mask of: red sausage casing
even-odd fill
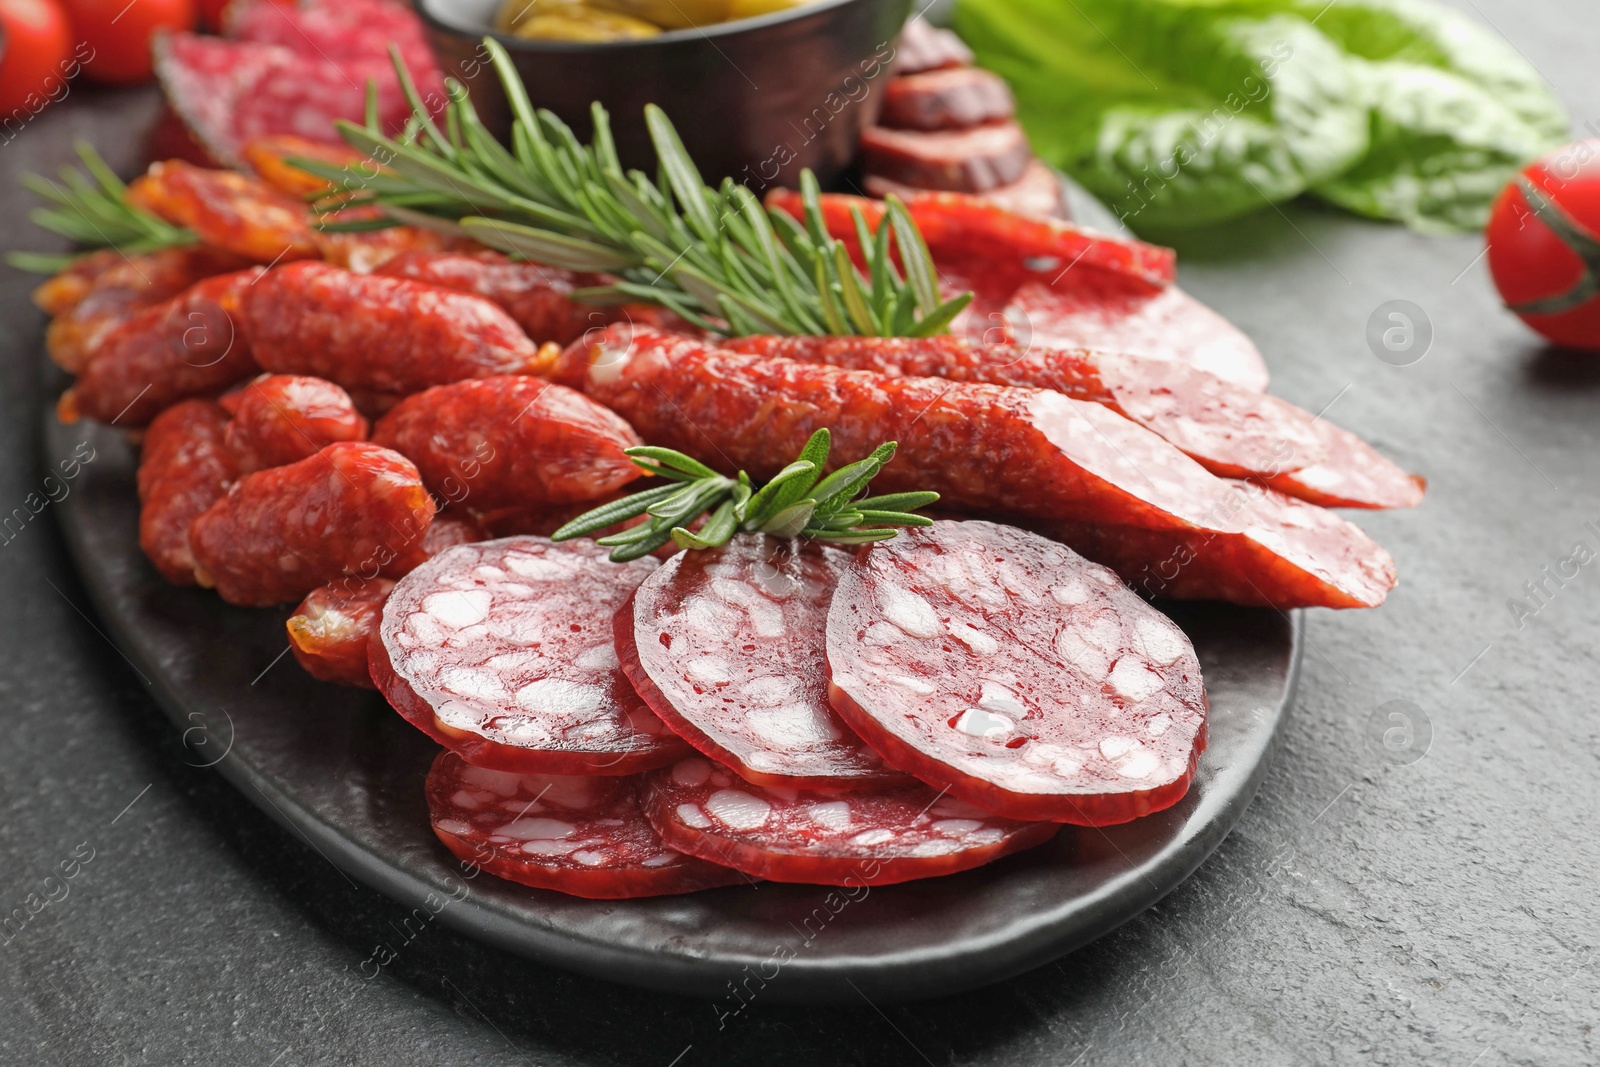
[[[234,604],[264,606],[298,600],[314,589],[347,573],[366,578],[405,572],[420,559],[420,544],[436,509],[413,464],[395,452],[367,443],[337,443],[298,463],[259,471],[234,482],[228,493],[195,521],[190,534],[200,585],[215,586],[224,600]]]
[[[145,435],[137,480],[141,504],[139,540],[142,549],[163,577],[174,584],[196,585],[195,564],[189,540],[191,524],[223,495],[236,472],[224,439],[228,415],[216,402],[198,399],[181,402],[162,412],[151,424]]]

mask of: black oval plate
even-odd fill
[[[975,871],[911,884],[850,891],[765,883],[641,901],[591,902],[522,887],[462,867],[431,834],[421,783],[437,748],[374,695],[314,681],[286,654],[285,611],[234,609],[204,590],[172,588],[157,576],[138,548],[134,453],[119,433],[86,423],[64,428],[46,413],[46,456],[68,456],[86,438],[98,452],[56,511],[72,554],[114,641],[150,679],[161,706],[182,731],[195,761],[213,766],[255,803],[345,872],[409,907],[426,908],[446,924],[487,943],[575,971],[677,993],[723,996],[729,981],[761,980],[763,999],[819,1002],[866,996],[875,1001],[929,997],[987,984],[1040,965],[1096,938],[1150,906],[1190,874],[1227,834],[1253,796],[1293,693],[1302,645],[1302,617],[1212,604],[1164,605],[1196,643],[1210,701],[1210,742],[1189,795],[1171,810],[1105,830],[1065,827],[1051,843]]]

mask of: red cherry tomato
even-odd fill
[[[1561,346],[1600,350],[1600,138],[1571,143],[1533,164],[1503,190],[1495,202],[1486,232],[1489,268],[1504,303],[1533,329]]]
[[[134,84],[149,80],[153,73],[152,38],[160,30],[191,30],[196,26],[197,13],[196,0],[75,0],[63,0],[75,32],[94,52],[84,63],[86,74],[98,81],[114,84]]]
[[[72,32],[66,15],[55,0],[0,0],[0,127],[4,127],[6,140],[48,103],[66,96],[69,81],[79,70],[73,55]]]

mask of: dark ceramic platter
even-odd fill
[[[86,438],[98,451],[56,510],[70,551],[113,641],[147,678],[162,708],[182,732],[191,764],[214,767],[252,801],[349,876],[488,944],[590,975],[675,993],[725,997],[728,982],[761,981],[765,1001],[908,1000],[959,992],[1021,973],[1080,947],[1145,910],[1185,879],[1225,837],[1255,794],[1294,692],[1303,646],[1303,615],[1206,603],[1162,605],[1195,642],[1210,704],[1210,740],[1193,787],[1179,805],[1131,824],[1102,830],[1066,827],[1047,845],[964,874],[865,891],[763,883],[639,901],[590,902],[466,872],[431,833],[421,783],[438,748],[375,695],[313,681],[287,654],[283,610],[248,610],[225,605],[210,592],[172,587],[159,578],[137,547],[136,457],[120,434],[86,422],[64,427],[45,411],[46,455],[69,455]],[[1063,182],[1073,219],[1108,232],[1122,229],[1106,209],[1070,182]]]
[[[86,423],[64,428],[47,414],[48,455],[68,455],[86,437],[98,451],[57,511],[67,542],[113,642],[133,661],[185,738],[191,763],[213,765],[243,793],[347,874],[408,906],[439,910],[439,920],[487,943],[587,974],[674,992],[723,996],[726,982],[758,972],[770,979],[760,995],[767,1000],[913,999],[979,986],[1035,967],[1094,939],[1148,907],[1183,880],[1227,834],[1254,794],[1292,695],[1301,651],[1300,621],[1273,612],[1199,603],[1171,609],[1197,646],[1211,704],[1210,741],[1194,786],[1179,806],[1128,825],[1102,830],[1066,827],[1051,843],[976,871],[842,897],[818,887],[759,884],[633,902],[590,902],[520,887],[483,874],[469,880],[430,832],[421,783],[437,747],[372,694],[314,682],[285,653],[284,612],[225,606],[210,592],[168,586],[138,551],[134,455],[119,434]]]

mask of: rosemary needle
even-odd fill
[[[75,146],[85,171],[69,166],[62,167],[58,181],[27,173],[20,178],[23,185],[53,206],[34,209],[29,218],[39,227],[69,239],[83,248],[115,247],[127,255],[195,244],[198,239],[191,231],[170,224],[150,213],[127,202],[127,187],[88,143],[80,142]],[[10,252],[6,261],[18,269],[41,273],[56,273],[82,254],[50,254]]]

